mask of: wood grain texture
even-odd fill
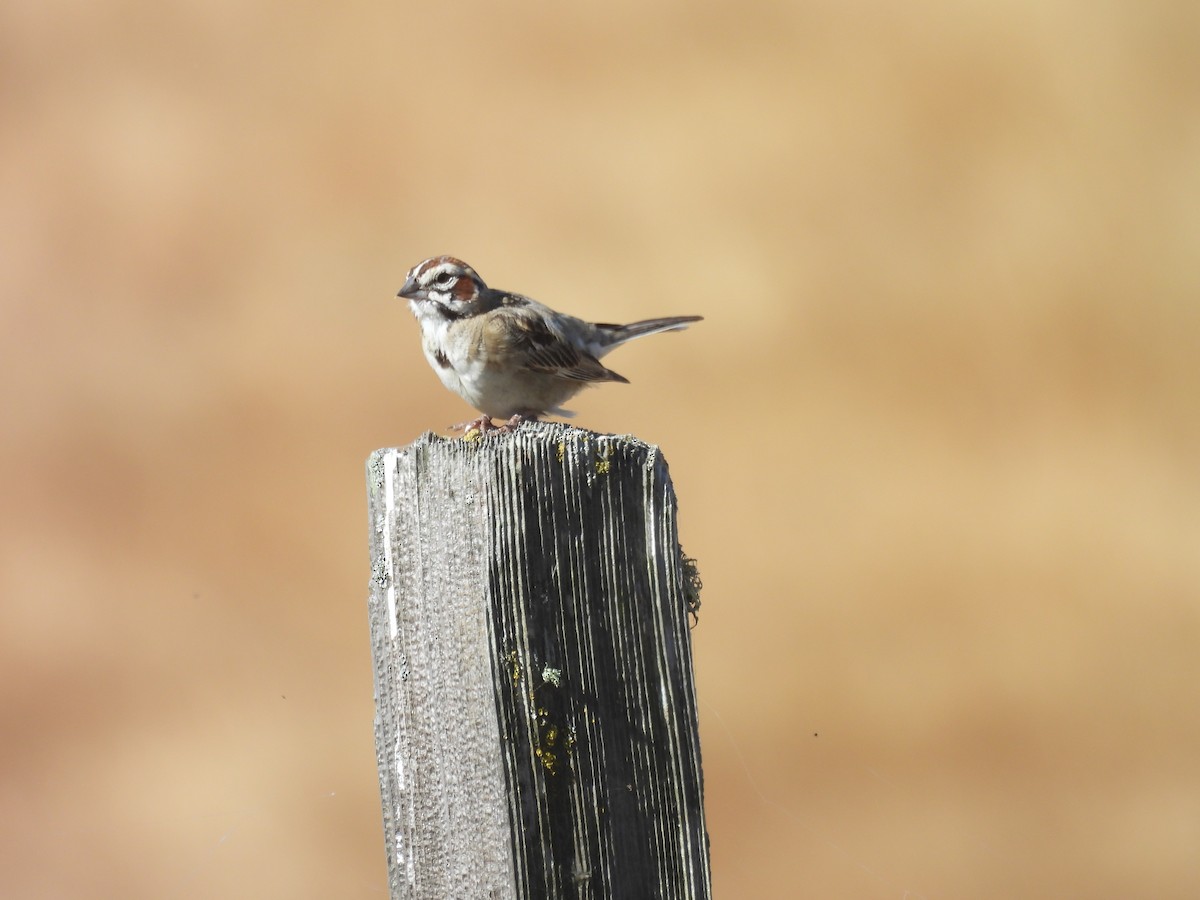
[[[600,435],[556,424],[540,423],[474,442],[424,436],[408,448],[376,451],[368,462],[373,570],[370,612],[378,710],[376,730],[392,898],[708,898],[711,892],[687,609],[695,599],[677,539],[675,499],[665,463],[657,449],[628,437]]]

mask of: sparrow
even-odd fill
[[[450,427],[456,430],[495,431],[492,417],[507,420],[498,430],[512,431],[524,421],[550,414],[565,417],[573,415],[561,405],[591,383],[629,381],[603,365],[599,359],[621,344],[641,336],[686,328],[702,316],[680,316],[651,319],[624,325],[593,323],[556,311],[528,297],[488,287],[473,268],[450,255],[428,258],[410,270],[397,296],[407,300],[420,325],[425,356],[444,384],[482,414],[479,419]]]

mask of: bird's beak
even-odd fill
[[[410,275],[402,287],[397,294],[398,298],[411,300],[424,299],[426,294],[418,285],[414,277]]]

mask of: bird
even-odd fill
[[[466,432],[513,431],[523,423],[549,414],[569,418],[574,414],[561,405],[588,385],[607,382],[628,383],[628,379],[603,365],[599,359],[615,348],[638,337],[683,329],[704,317],[695,315],[655,318],[622,325],[590,322],[555,310],[527,296],[490,288],[472,267],[455,257],[442,255],[425,259],[409,271],[396,297],[407,300],[420,326],[424,354],[443,384],[482,414],[479,418],[449,428]],[[506,420],[497,427],[492,418]]]

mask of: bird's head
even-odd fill
[[[437,256],[425,260],[409,271],[405,283],[398,293],[398,297],[409,301],[415,314],[419,317],[424,313],[435,312],[447,318],[458,318],[469,313],[471,307],[488,287],[470,266],[458,259],[448,256]]]

